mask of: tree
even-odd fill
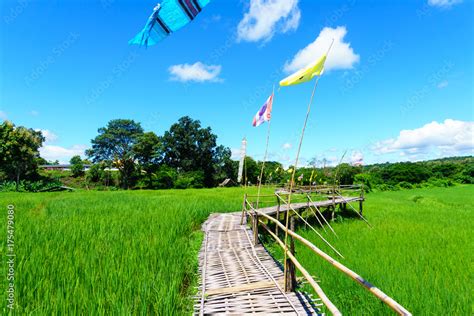
[[[273,183],[277,183],[281,181],[282,180],[284,175],[283,172],[284,172],[282,164],[278,162],[274,161],[266,161],[264,166],[264,170],[262,180],[262,184],[268,183],[269,182]],[[258,176],[260,176],[260,174],[262,166],[263,161],[259,161],[257,165],[258,165],[259,172]]]
[[[244,183],[249,184],[249,183],[253,184],[257,184],[258,182],[258,178],[260,174],[260,170],[258,166],[256,161],[252,158],[248,156],[246,156],[244,162],[244,170],[243,175]]]
[[[45,139],[40,131],[26,128],[21,126],[17,127],[12,123],[8,121],[4,121],[0,126],[0,169],[10,180],[14,180],[16,183],[16,190],[18,191],[20,179],[37,173],[37,163],[39,160],[39,149],[42,145]]]
[[[70,159],[70,160],[72,176],[74,177],[78,177],[83,175],[84,173],[84,165],[82,160],[80,156],[78,155],[74,156]]]
[[[431,171],[427,167],[420,164],[408,162],[398,163],[391,164],[382,169],[380,174],[383,181],[390,184],[396,184],[400,182],[405,181],[413,184],[416,183],[420,183],[429,179],[431,175]]]
[[[143,130],[140,124],[132,120],[124,119],[116,119],[110,121],[106,126],[98,130],[99,135],[92,140],[92,148],[86,151],[87,154],[95,163],[103,161],[114,166],[119,170],[121,178],[121,184],[123,188],[130,188],[133,184],[135,180],[136,170],[133,147],[138,141],[139,137],[143,134]]]
[[[148,180],[148,188],[153,188],[153,174],[158,170],[160,161],[162,157],[162,146],[160,138],[156,134],[152,132],[148,132],[141,135],[138,139],[136,143],[133,147],[135,157],[140,164],[141,168],[146,172]]]
[[[226,179],[231,179],[235,183],[237,182],[238,162],[233,161],[231,158],[231,149],[221,145],[216,148],[215,152],[214,161],[214,178],[216,183],[220,183]]]
[[[337,178],[335,179],[338,184],[345,185],[349,185],[353,184],[355,175],[362,172],[361,167],[351,166],[350,164],[346,163],[340,163],[335,169],[335,175]]]
[[[217,136],[213,134],[210,127],[202,128],[199,120],[194,120],[187,116],[179,118],[178,122],[172,125],[169,130],[165,132],[162,141],[164,153],[163,158],[163,163],[175,169],[179,172],[202,171],[204,174],[204,186],[210,187],[215,185],[215,181],[214,174],[216,170],[216,162],[221,163],[219,156],[223,157],[222,149],[218,149],[216,142]]]

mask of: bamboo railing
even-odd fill
[[[333,315],[341,315],[341,313],[334,304],[333,304],[313,278],[295,257],[294,249],[290,249],[284,244],[278,236],[277,230],[274,233],[261,218],[264,218],[275,224],[276,229],[280,229],[287,233],[288,235],[297,240],[307,247],[313,252],[328,262],[337,269],[355,281],[369,291],[399,315],[410,315],[412,314],[401,305],[382,291],[356,273],[337,261],[317,247],[309,241],[296,233],[291,229],[287,229],[279,220],[260,211],[248,200],[247,194],[244,198],[244,208],[246,212],[249,208],[251,212],[252,226],[254,237],[254,243],[258,244],[258,228],[259,224],[272,236],[287,255],[292,264],[297,268],[312,287],[321,299],[323,303]],[[285,269],[290,272],[285,277],[285,284],[290,283],[295,279],[294,269]],[[290,244],[294,241],[290,239]],[[292,287],[290,290],[294,290]]]

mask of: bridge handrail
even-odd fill
[[[314,245],[309,241],[291,230],[286,228],[280,221],[256,209],[246,200],[247,203],[255,214],[257,215],[257,222],[255,226],[257,227],[258,223],[258,216],[262,216],[274,223],[291,236],[302,243],[315,253],[361,285],[368,290],[398,314],[401,315],[413,315],[396,301],[356,273],[334,259]],[[332,303],[327,298],[326,303],[320,295],[323,302],[329,309]],[[289,255],[288,248],[287,250],[283,244],[284,251]],[[309,279],[305,276],[308,281],[312,285]],[[297,267],[298,265],[292,260]],[[318,290],[315,289],[319,296]],[[302,273],[302,270],[298,267]],[[311,276],[307,275],[312,279]],[[271,237],[275,237],[276,235]]]
[[[288,257],[295,265],[300,271],[308,282],[313,288],[320,298],[324,305],[330,310],[333,315],[342,315],[335,305],[331,302],[322,289],[317,283],[314,279],[307,271],[298,261],[295,256],[291,253],[281,240],[272,232],[270,230],[264,223],[258,220],[254,220],[254,226],[258,225],[258,221],[267,230],[283,249],[287,253]],[[247,201],[247,203],[250,207],[256,213],[261,213],[258,211]]]

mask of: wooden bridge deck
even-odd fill
[[[285,293],[283,289],[283,272],[281,267],[268,253],[262,245],[253,246],[252,233],[245,224],[240,226],[240,213],[232,213],[228,214],[214,214],[202,225],[205,236],[199,256],[201,277],[198,295],[195,302],[194,311],[196,315],[223,314],[240,314],[247,313],[260,314],[313,315],[318,314],[318,307],[322,305],[319,299],[311,300],[302,293],[298,292]]]
[[[295,203],[291,203],[291,207],[292,209],[296,210],[306,208],[310,206],[315,206],[319,208],[328,207],[333,205],[337,205],[342,204],[359,201],[363,201],[365,199],[358,196],[356,197],[343,197],[335,198],[334,200],[330,199],[319,201],[314,201],[314,203],[307,202]],[[282,204],[279,206],[274,206],[262,208],[258,210],[267,215],[272,216],[278,212],[283,213],[289,210],[290,208],[287,204]]]

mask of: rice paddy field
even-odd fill
[[[202,239],[199,228],[211,212],[241,211],[243,188],[222,188],[218,189],[183,190],[50,193],[0,193],[0,203],[2,210],[1,233],[6,234],[7,204],[15,204],[15,314],[89,314],[93,315],[116,314],[146,314],[175,315],[190,314],[192,310],[192,297],[197,280],[197,256]],[[472,283],[474,200],[474,186],[457,186],[450,188],[433,188],[367,194],[364,213],[374,227],[370,230],[361,220],[345,219],[336,222],[333,226],[340,238],[327,237],[346,257],[341,262],[360,274],[390,295],[415,314],[473,314]],[[322,288],[343,313],[352,315],[391,314],[389,310],[364,289],[297,243],[297,257],[310,272],[320,280]],[[313,233],[301,226],[298,232],[316,244],[321,245]],[[2,242],[0,247],[2,260],[2,276],[6,276],[6,243]],[[1,290],[2,314],[7,314],[6,292]],[[271,244],[267,244],[277,259],[281,257],[281,252]],[[6,277],[0,279],[2,289],[7,287]]]

